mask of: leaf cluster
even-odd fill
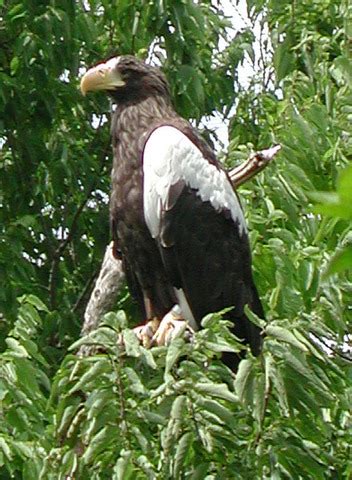
[[[346,409],[351,400],[351,389],[345,390],[346,364],[342,361],[336,362],[306,334],[304,327],[298,323],[286,326],[274,323],[266,326],[263,353],[260,358],[248,357],[241,362],[236,378],[221,362],[219,354],[225,351],[235,352],[244,347],[228,332],[226,321],[219,315],[209,315],[203,322],[203,329],[194,336],[191,343],[176,337],[169,346],[145,350],[128,328],[124,312],[109,313],[98,329],[76,342],[53,378],[48,379],[49,366],[32,341],[40,332],[47,309],[36,297],[22,298],[19,317],[13,330],[7,339],[7,348],[1,358],[1,392],[3,421],[0,431],[0,461],[11,474],[23,478],[63,479],[68,477],[100,479],[159,478],[232,478],[235,469],[237,478],[272,476],[294,478],[298,466],[303,478],[326,478],[326,470],[343,478],[348,469],[351,418]],[[81,345],[90,345],[97,353],[88,357],[80,357],[73,354]]]

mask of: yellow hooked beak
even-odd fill
[[[116,67],[117,67],[119,60],[119,56],[111,59],[104,63],[98,65],[88,70],[83,76],[80,83],[80,88],[83,95],[90,91],[107,90],[112,90],[117,87],[121,87],[125,85],[125,83],[121,76]]]

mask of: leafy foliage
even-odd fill
[[[237,478],[346,479],[351,478],[351,366],[346,349],[351,328],[351,167],[352,141],[350,131],[352,105],[351,38],[351,7],[348,1],[318,0],[312,3],[265,0],[248,0],[249,24],[232,36],[235,27],[221,9],[206,1],[116,2],[54,0],[50,2],[0,1],[0,109],[1,174],[0,217],[1,322],[0,327],[0,478],[51,479],[63,478],[122,479],[186,478],[195,479]],[[134,318],[134,306],[122,291],[117,312],[108,314],[98,329],[85,338],[78,338],[82,315],[109,236],[107,200],[111,159],[108,121],[110,107],[104,96],[84,99],[77,92],[80,70],[114,53],[135,53],[161,63],[169,78],[177,110],[200,126],[213,113],[229,120],[230,145],[224,162],[230,167],[256,149],[279,143],[284,147],[277,161],[239,191],[250,227],[256,280],[266,308],[266,323],[247,312],[265,331],[263,355],[254,359],[248,352],[235,378],[220,361],[221,352],[243,349],[227,329],[226,312],[206,317],[192,344],[177,337],[168,348],[142,349],[128,328]],[[255,70],[246,88],[239,81],[238,67],[244,62]],[[85,359],[75,354],[81,344],[95,345],[95,354]]]

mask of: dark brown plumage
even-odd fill
[[[165,77],[160,71],[130,56],[124,56],[102,65],[88,72],[82,82],[82,91],[93,89],[106,89],[117,105],[112,120],[111,131],[114,155],[110,209],[111,225],[116,254],[122,259],[131,293],[137,300],[144,319],[161,318],[176,304],[181,302],[180,292],[185,298],[194,320],[199,325],[205,314],[233,306],[233,310],[227,315],[234,323],[233,333],[249,344],[254,354],[259,354],[261,343],[260,331],[246,317],[243,310],[247,303],[258,316],[263,317],[263,310],[252,278],[250,249],[243,217],[237,198],[229,189],[229,182],[211,149],[194,128],[174,111]],[[225,361],[235,369],[238,359],[231,355]],[[102,81],[98,74],[106,75],[107,70],[109,76]]]

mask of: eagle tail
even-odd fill
[[[263,332],[259,327],[249,320],[245,313],[238,315],[233,314],[232,317],[230,312],[231,319],[234,325],[231,331],[235,336],[249,344],[251,351],[254,356],[258,356],[261,352],[263,340]],[[249,307],[259,318],[264,319],[265,317],[263,308],[254,282],[252,282],[251,289],[251,300],[249,303]],[[240,361],[245,357],[245,352],[243,351],[238,353],[224,353],[222,357],[223,362],[233,371],[236,372]]]

